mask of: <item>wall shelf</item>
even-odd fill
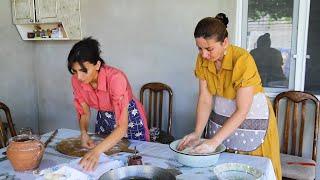
[[[29,39],[25,39],[23,40],[30,41],[47,41],[54,40],[54,41],[61,40],[71,40],[68,38],[27,38]]]
[[[63,25],[62,23],[44,23],[46,24],[30,24],[20,25],[16,25],[18,31],[20,35],[23,40],[31,40],[35,41],[44,40],[71,40],[68,36],[67,32],[64,30]],[[63,37],[61,38],[54,37],[50,38],[49,37],[43,38],[40,37],[28,38],[27,34],[30,32],[32,32],[36,29],[35,27],[37,26],[46,31],[49,29],[51,30],[58,27],[59,24],[61,24],[62,25],[62,29],[61,27]]]
[[[20,35],[23,40],[39,41],[46,40],[78,40],[82,39],[81,25],[80,10],[80,0],[20,0],[11,0],[12,2],[13,23],[15,24]],[[28,38],[28,34],[33,32],[39,27],[47,32],[48,28],[50,30],[57,28],[60,25],[62,25],[62,38],[57,38],[57,35],[53,38],[44,38],[38,37],[32,38]]]

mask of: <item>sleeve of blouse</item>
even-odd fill
[[[261,80],[255,63],[253,57],[249,54],[245,54],[247,55],[244,55],[239,58],[234,66],[233,74],[232,77],[232,81],[236,90],[237,90],[242,87],[257,86],[261,84]]]
[[[72,85],[74,98],[73,102],[76,110],[77,112],[77,116],[79,121],[80,120],[80,116],[85,113],[84,112],[84,111],[81,105],[81,103],[85,102],[85,101],[80,91],[80,85],[75,78],[72,78]]]
[[[110,91],[111,99],[115,112],[116,120],[119,120],[120,116],[121,118],[122,110],[126,107],[128,107],[129,103],[129,95],[127,86],[128,86],[126,77],[121,73],[120,72],[113,75],[112,76],[110,80]]]
[[[203,80],[205,79],[203,67],[202,66],[203,60],[199,54],[196,61],[196,66],[194,71],[195,75],[198,79],[202,79]]]

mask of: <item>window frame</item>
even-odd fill
[[[293,28],[293,31],[297,31],[292,33],[297,33],[297,37],[292,39],[293,43],[296,43],[296,48],[295,53],[296,54],[292,53],[292,61],[290,66],[289,87],[287,88],[264,88],[267,96],[271,97],[275,97],[279,93],[284,91],[291,90],[304,91],[305,79],[306,68],[307,54],[307,46],[308,32],[309,22],[310,4],[310,0],[295,0],[294,2],[294,15],[297,14],[297,17],[292,17],[298,19],[297,22],[293,21],[292,23],[297,23],[297,29]],[[248,0],[236,0],[236,11],[236,22],[235,44],[244,48],[246,48],[247,38],[247,24]],[[315,95],[319,98],[320,98],[320,95]],[[295,13],[297,11],[299,13]]]

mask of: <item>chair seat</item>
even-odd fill
[[[161,131],[158,138],[157,137],[156,142],[157,142],[164,144],[169,144],[175,140],[175,138],[171,135],[163,131]]]
[[[315,170],[316,166],[309,165],[291,164],[289,163],[295,162],[299,162],[316,164],[316,162],[311,159],[290,155],[284,154],[280,154],[282,171],[282,176],[285,177],[295,179],[311,180],[315,179]]]

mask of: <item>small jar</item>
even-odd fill
[[[27,37],[31,39],[31,38],[35,38],[35,33],[33,32],[28,32],[27,35]]]
[[[142,165],[142,157],[139,155],[131,155],[133,156],[129,156],[128,159],[128,166],[135,165]]]

